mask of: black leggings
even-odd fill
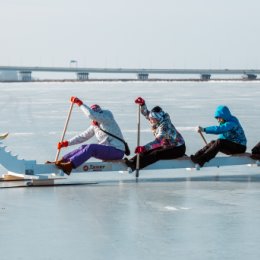
[[[260,154],[260,141],[258,144],[254,146],[252,150],[252,154]]]
[[[212,141],[200,150],[194,155],[197,161],[204,163],[207,162],[216,156],[218,152],[221,152],[228,155],[243,153],[246,151],[246,146],[223,139],[219,139]]]
[[[140,169],[141,169],[160,160],[175,159],[179,157],[181,157],[185,154],[186,148],[185,144],[178,147],[167,147],[151,150],[140,154],[140,166],[139,164]],[[136,165],[136,160],[137,156],[134,156],[134,157],[130,159],[131,163],[134,165]]]

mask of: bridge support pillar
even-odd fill
[[[148,80],[149,76],[149,74],[147,73],[138,73],[137,76],[139,80]]]
[[[30,81],[32,80],[31,73],[32,75],[32,71],[19,71],[19,80],[22,81]]]
[[[201,78],[200,76],[201,80],[210,80],[211,76],[211,74],[201,74]]]
[[[89,78],[89,73],[87,72],[78,72],[77,75],[77,80],[82,81],[88,80]]]

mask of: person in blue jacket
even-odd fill
[[[244,131],[239,121],[236,117],[232,115],[228,107],[220,105],[222,106],[218,106],[215,112],[215,117],[219,123],[219,126],[214,126],[204,127],[198,126],[198,132],[204,132],[207,134],[214,134],[219,135],[217,140],[213,140],[200,150],[193,155],[190,156],[191,160],[196,164],[198,164],[202,167],[205,163],[209,161],[216,156],[218,152],[221,152],[228,155],[243,153],[246,151],[246,147],[247,141]]]
[[[252,148],[251,152],[252,150],[252,153],[251,158],[256,160],[260,160],[260,142],[259,142]]]

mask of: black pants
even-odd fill
[[[252,153],[251,158],[256,160],[260,160],[260,141],[259,143],[255,145],[252,149]]]
[[[216,156],[218,152],[221,152],[228,155],[243,153],[246,151],[246,146],[236,143],[223,139],[219,139],[212,141],[200,150],[193,156],[195,161],[202,165],[206,162],[210,161],[210,160]]]
[[[260,141],[259,143],[255,145],[252,149],[252,154],[260,154]]]
[[[181,157],[185,154],[186,148],[185,143],[184,145],[177,147],[166,147],[148,151],[140,154],[140,169],[141,169],[160,160],[175,159],[179,157]],[[135,170],[137,156],[135,156],[129,160],[132,163],[130,164],[134,167],[130,167],[134,170]]]

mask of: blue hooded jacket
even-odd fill
[[[247,142],[247,140],[245,136],[244,131],[237,118],[231,114],[231,113],[227,106],[218,106],[215,112],[215,118],[222,118],[226,121],[218,126],[212,126],[204,128],[204,131],[208,134],[219,134],[219,139],[225,139],[242,145],[246,146]]]

